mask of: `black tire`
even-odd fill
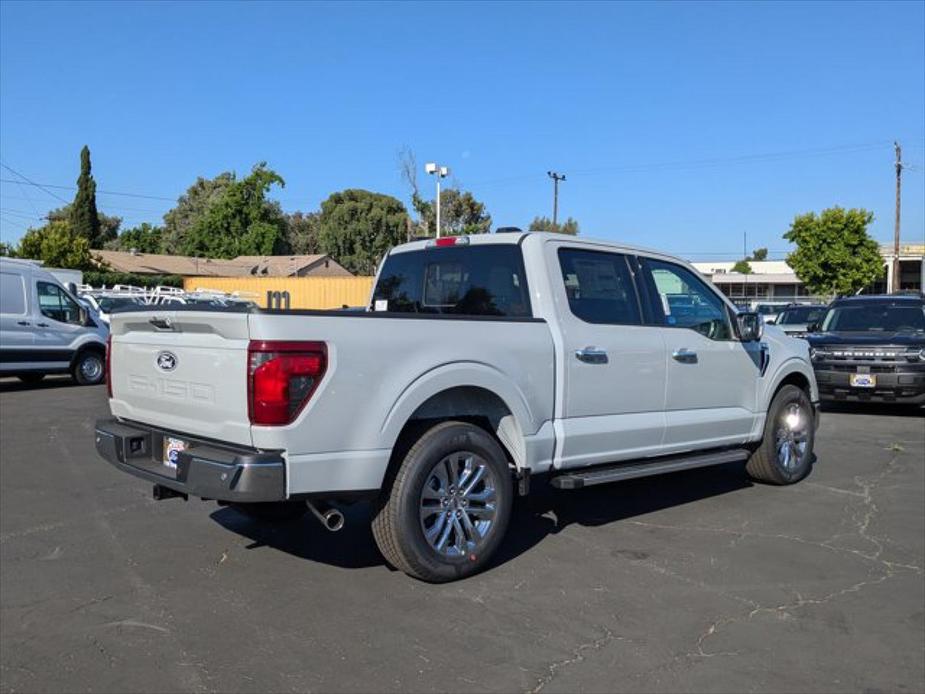
[[[78,354],[72,367],[72,375],[75,381],[80,385],[96,385],[102,383],[105,377],[105,356],[103,352],[95,349],[86,349]]]
[[[509,522],[513,498],[512,475],[504,452],[494,438],[480,428],[464,422],[448,421],[431,426],[409,449],[375,509],[372,528],[377,545],[388,563],[412,577],[435,583],[452,581],[472,575],[483,568],[501,543]],[[463,461],[470,454],[474,455],[480,465],[485,467],[483,480],[491,480],[493,492],[494,515],[486,532],[480,536],[475,550],[467,550],[458,556],[447,556],[431,546],[426,538],[421,515],[422,494],[438,465],[457,454]],[[478,521],[478,516],[468,514],[477,507],[473,504],[468,510],[455,512],[458,519],[466,512],[466,523],[470,525]],[[461,529],[463,523],[444,519],[444,528],[452,524]],[[455,542],[459,544],[459,537],[453,531]],[[460,488],[465,480],[459,478]],[[433,515],[441,515],[438,509]]]
[[[785,385],[777,392],[770,405],[764,431],[763,439],[746,464],[746,470],[751,477],[759,481],[779,485],[793,484],[801,480],[810,472],[812,465],[815,427],[814,412],[812,405],[805,391],[793,385]],[[806,419],[799,423],[805,427],[805,449],[792,466],[785,465],[778,456],[778,433],[782,432],[785,437],[792,431],[792,427],[788,427],[786,420],[789,412],[798,412],[798,416]]]
[[[34,385],[40,383],[44,378],[46,374],[40,373],[31,373],[29,374],[22,374],[18,376],[19,380],[24,383],[30,385]]]
[[[231,507],[252,519],[263,522],[278,523],[294,522],[302,518],[308,510],[306,503],[301,501],[286,501],[282,502],[246,503],[232,504]]]

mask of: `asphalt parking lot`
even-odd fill
[[[571,492],[544,491],[516,508],[513,526],[493,568],[468,581],[438,587],[415,581],[383,565],[368,527],[368,507],[355,505],[341,534],[328,534],[312,517],[274,530],[207,501],[152,501],[149,485],[110,468],[93,450],[92,422],[107,412],[104,387],[74,388],[65,380],[52,380],[38,389],[0,380],[0,687],[3,692],[343,691],[696,692],[924,691],[925,679],[925,419],[920,412],[847,409],[826,413],[817,442],[817,463],[809,479],[790,489],[750,484],[736,465]]]

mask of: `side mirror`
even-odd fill
[[[756,312],[743,312],[736,315],[736,321],[739,339],[744,342],[757,341],[761,339],[763,332],[763,321],[761,316]]]
[[[814,322],[808,324],[806,329],[808,333],[815,333],[820,331],[821,326],[818,322]]]
[[[79,321],[80,325],[86,327],[90,327],[94,325],[86,308],[81,306],[78,310],[79,310]]]

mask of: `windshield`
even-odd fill
[[[97,299],[101,311],[108,313],[115,309],[138,305],[138,300],[132,297],[100,297]]]
[[[822,328],[826,332],[866,332],[870,331],[889,332],[925,332],[925,311],[921,305],[888,303],[860,303],[855,305],[842,305],[831,308],[826,315]]]
[[[757,313],[764,315],[769,315],[778,313],[781,309],[781,305],[767,304],[758,304],[756,308]]]
[[[778,318],[777,323],[779,325],[808,324],[820,321],[826,312],[826,308],[822,307],[799,307],[784,310]]]

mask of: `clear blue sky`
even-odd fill
[[[0,160],[37,183],[73,186],[82,144],[90,145],[98,188],[174,199],[196,178],[231,170],[244,173],[264,159],[286,179],[287,187],[274,194],[287,210],[313,210],[332,191],[356,186],[409,199],[397,169],[397,150],[410,146],[421,164],[432,158],[450,166],[459,184],[485,202],[497,225],[527,225],[536,214],[551,214],[550,168],[568,174],[561,188],[560,215],[578,218],[583,234],[649,245],[696,258],[740,255],[744,231],[751,247],[787,248],[780,237],[796,213],[837,205],[869,208],[877,217],[872,231],[879,240],[892,239],[894,192],[892,140],[899,139],[913,169],[904,174],[903,239],[921,242],[925,236],[925,8],[923,2],[720,4],[543,3],[262,4],[4,3],[0,7]],[[0,239],[13,240],[58,201],[36,188],[3,182],[0,191]],[[125,217],[124,226],[159,221],[170,201],[99,195],[101,210]],[[72,190],[51,189],[68,200]]]

